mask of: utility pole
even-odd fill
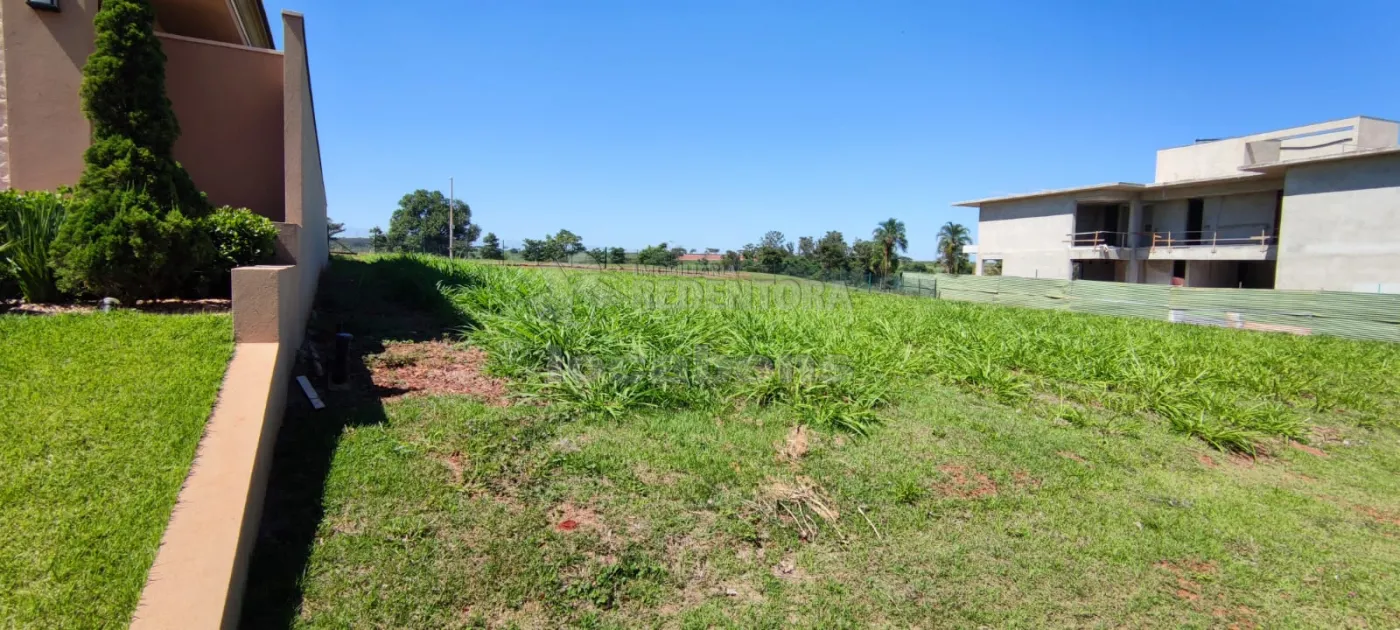
[[[449,182],[449,259],[453,258],[455,227],[455,183],[454,178],[450,177]]]

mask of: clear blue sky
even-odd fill
[[[938,226],[952,219],[976,228],[976,211],[949,206],[965,198],[1116,180],[1151,181],[1155,149],[1360,114],[1400,119],[1400,2],[1281,2],[817,2],[722,0],[372,2],[368,0],[266,0],[280,40],[279,12],[285,8],[305,13],[330,214],[358,232],[387,223],[399,197],[416,188],[443,189],[455,175],[458,197],[471,205],[474,221],[511,243],[566,227],[590,244],[635,247],[664,240],[690,248],[736,248],[775,228],[791,238],[834,230],[868,239],[877,221],[893,216],[905,221],[914,258],[932,258]]]

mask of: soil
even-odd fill
[[[375,388],[387,399],[413,395],[434,395],[453,394],[473,396],[495,406],[505,406],[509,404],[506,381],[485,375],[486,354],[478,348],[457,346],[440,341],[388,343],[383,353],[371,356],[368,363]]]
[[[1085,458],[1073,452],[1067,451],[1060,451],[1056,454],[1067,459],[1082,463],[1086,463]]]
[[[944,465],[939,468],[948,477],[947,481],[935,485],[934,490],[942,496],[951,498],[978,499],[995,496],[998,492],[998,485],[986,475],[974,472],[970,473],[965,467],[954,465]]]
[[[1290,441],[1289,444],[1293,449],[1304,452],[1317,457],[1328,457],[1327,453],[1318,448],[1297,442]]]
[[[777,444],[777,458],[780,462],[795,463],[803,457],[809,451],[810,430],[804,425],[798,425],[789,431],[784,441]]]
[[[582,529],[597,531],[601,529],[600,520],[596,512],[586,507],[576,505],[568,501],[555,507],[549,514],[550,522],[556,531],[568,533]]]

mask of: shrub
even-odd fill
[[[52,250],[60,288],[70,292],[129,300],[170,297],[187,287],[190,278],[213,258],[213,248],[207,234],[197,221],[174,209],[165,210],[142,191],[127,190],[113,193],[90,193],[75,199]]]
[[[84,155],[85,169],[53,252],[60,288],[128,299],[167,297],[188,287],[193,274],[207,266],[214,252],[197,221],[209,213],[208,202],[173,156],[173,144],[181,132],[165,90],[165,56],[154,32],[154,11],[147,0],[105,0],[94,18],[95,46],[84,67],[81,93],[84,112],[91,123],[93,142]]]
[[[220,207],[203,221],[217,254],[214,266],[218,277],[226,277],[233,268],[266,262],[274,256],[278,233],[276,225],[267,218],[242,208]]]
[[[78,186],[79,192],[110,191],[133,189],[146,191],[161,209],[179,208],[189,218],[200,218],[209,212],[208,202],[173,156],[173,146],[181,131],[165,89],[165,55],[154,31],[154,11],[149,0],[104,0],[94,17],[95,47],[84,66],[81,93],[83,109],[92,126],[93,141],[84,156],[86,167]]]
[[[44,191],[21,193],[10,190],[0,193],[0,265],[4,270],[0,275],[9,279],[28,302],[35,303],[53,302],[61,298],[52,268],[49,263],[49,250],[58,233],[64,217],[66,199],[58,194]]]

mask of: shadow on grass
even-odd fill
[[[437,288],[439,284],[461,284],[460,280],[411,258],[382,258],[368,261],[335,257],[320,283],[315,309],[306,336],[325,362],[332,359],[336,332],[352,333],[349,391],[328,391],[326,377],[316,377],[309,361],[299,360],[294,375],[305,375],[313,381],[328,408],[315,412],[295,384],[290,387],[285,417],[278,436],[257,539],[250,562],[240,625],[246,628],[283,628],[293,624],[302,599],[301,578],[307,567],[324,512],[323,496],[340,437],[347,428],[380,424],[388,419],[381,399],[396,392],[376,388],[362,357],[383,352],[385,341],[428,341],[452,334],[467,324]]]

